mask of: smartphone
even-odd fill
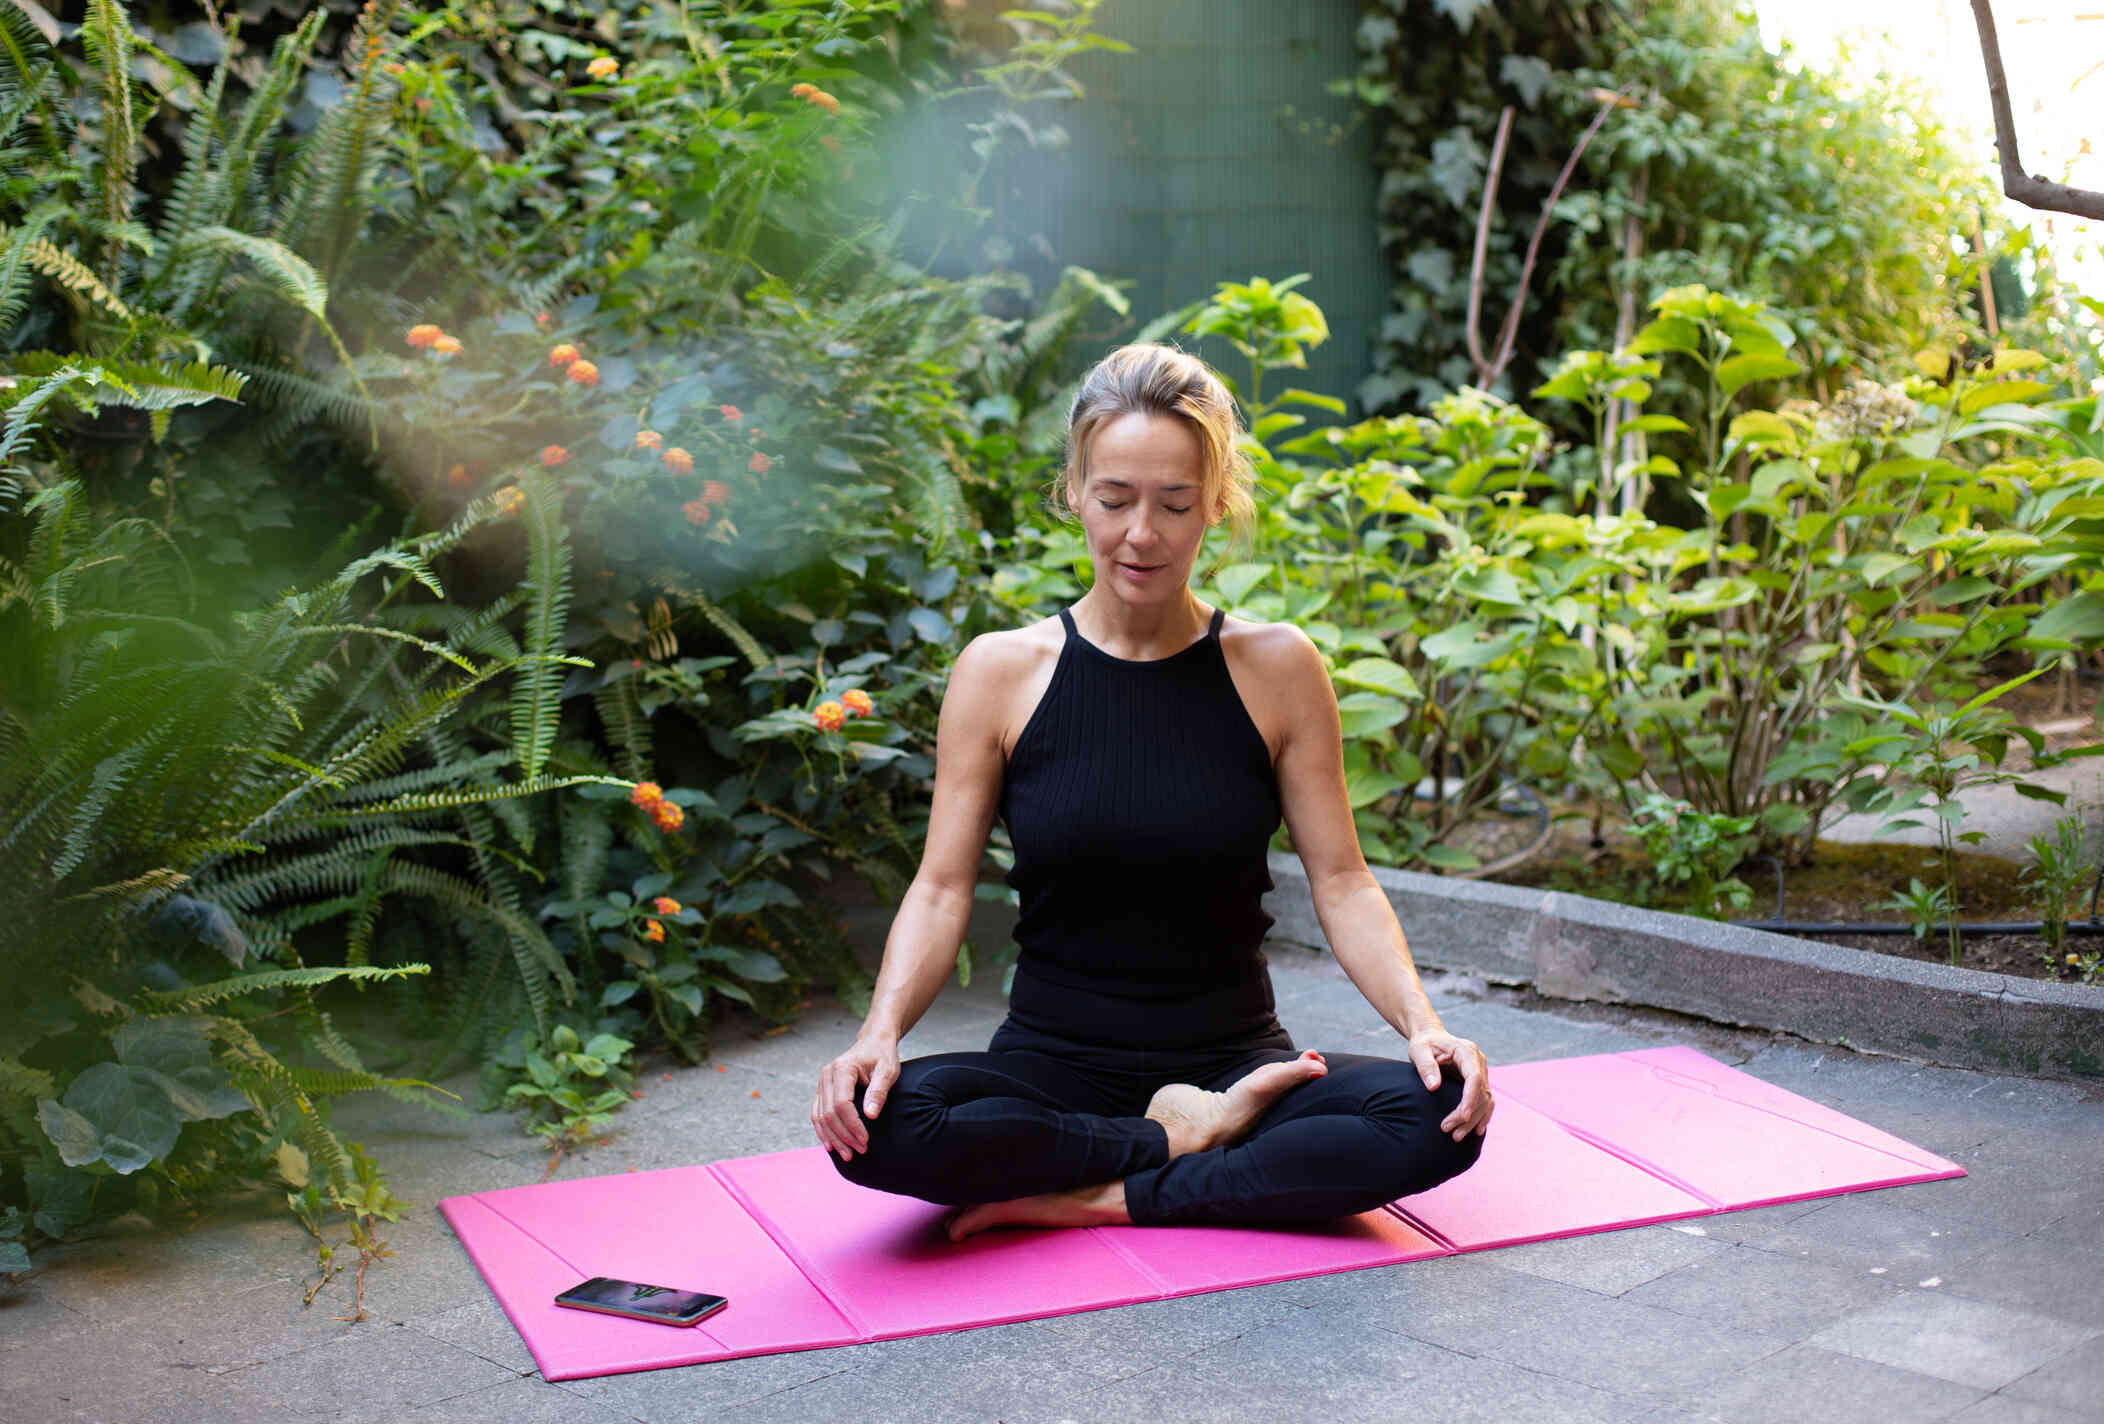
[[[729,1302],[724,1296],[596,1276],[555,1296],[555,1305],[675,1326],[689,1326],[725,1308]]]

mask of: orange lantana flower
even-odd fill
[[[668,832],[678,829],[684,822],[684,813],[681,807],[674,803],[667,801],[658,804],[652,811],[653,818],[660,830]]]
[[[587,66],[587,75],[594,80],[603,80],[617,76],[619,69],[619,61],[609,56],[602,55],[594,58]]]
[[[405,338],[408,345],[419,348],[429,348],[443,335],[442,329],[434,324],[422,323],[410,327]]]
[[[836,731],[845,723],[846,715],[841,703],[834,701],[827,701],[820,704],[812,714],[813,721],[821,730]]]
[[[731,496],[730,488],[721,481],[711,480],[704,483],[701,496],[702,500],[713,505],[727,503]]]
[[[462,344],[458,339],[448,334],[441,333],[431,344],[431,348],[435,353],[445,355],[458,354],[462,349]]]
[[[712,516],[713,508],[703,499],[693,499],[683,503],[680,507],[689,523],[697,526],[706,524]]]
[[[549,364],[553,367],[566,367],[580,358],[580,353],[574,345],[567,343],[561,343],[552,348],[549,354]]]
[[[792,86],[790,92],[793,97],[801,99],[805,98],[815,90],[816,86],[808,82],[800,82]]]
[[[581,358],[570,363],[567,368],[568,379],[572,382],[589,388],[599,384],[599,371],[595,363]]]
[[[666,936],[663,924],[655,919],[645,921],[641,929],[641,933],[644,938],[654,942],[663,942]]]
[[[632,803],[646,810],[652,810],[663,802],[663,792],[659,784],[649,781],[636,783],[630,794]]]
[[[840,105],[839,100],[829,92],[814,87],[805,97],[806,101],[823,108],[830,114],[838,112]]]
[[[873,701],[867,693],[860,689],[850,689],[842,694],[840,700],[845,709],[852,715],[861,716],[869,715],[873,710]]]
[[[763,452],[756,451],[749,462],[748,469],[751,473],[758,475],[765,474],[771,469],[772,461],[770,457]]]
[[[525,499],[523,492],[515,486],[507,486],[497,491],[493,498],[496,512],[501,518],[515,515],[523,506]]]
[[[673,898],[666,896],[659,896],[654,898],[653,903],[654,908],[662,915],[675,916],[682,912],[683,906]]]
[[[742,420],[742,411],[734,405],[728,404],[723,404],[718,407],[721,414],[726,420],[735,423]]]
[[[679,475],[690,474],[695,466],[692,455],[681,447],[670,447],[661,454],[661,461],[666,468]]]
[[[570,452],[564,447],[558,444],[551,444],[543,448],[540,454],[540,463],[545,467],[554,467],[568,462],[571,458]]]
[[[634,447],[640,449],[663,450],[663,439],[661,434],[653,430],[644,429],[637,432],[633,441]]]

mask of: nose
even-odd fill
[[[1125,537],[1127,544],[1137,550],[1142,550],[1150,546],[1156,540],[1152,522],[1144,508],[1136,506],[1134,513],[1127,527]]]

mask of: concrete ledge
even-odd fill
[[[1414,958],[1420,965],[1471,972],[1557,998],[1643,1005],[1961,1068],[2082,1079],[2104,1079],[2104,990],[1931,964],[1577,896],[1376,867],[1375,872],[1405,928]],[[1293,856],[1273,854],[1268,862],[1277,888],[1264,902],[1276,921],[1272,939],[1325,948],[1303,867]]]

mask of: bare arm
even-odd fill
[[[853,1044],[822,1071],[811,1114],[814,1130],[823,1144],[845,1159],[867,1147],[867,1133],[853,1106],[856,1088],[867,1082],[863,1111],[875,1118],[898,1072],[898,1043],[927,1010],[949,977],[966,931],[982,856],[997,806],[1004,770],[1001,742],[1003,699],[1008,682],[1002,651],[981,637],[966,648],[954,664],[944,696],[938,729],[936,779],[928,834],[917,875],[902,899],[889,933],[869,1012]]]
[[[1461,1075],[1465,1089],[1458,1107],[1440,1126],[1456,1138],[1484,1130],[1491,1113],[1488,1066],[1477,1045],[1448,1033],[1425,992],[1392,905],[1364,861],[1349,803],[1343,759],[1341,724],[1333,688],[1319,652],[1299,630],[1286,629],[1269,655],[1278,686],[1287,689],[1285,723],[1277,767],[1285,819],[1308,876],[1317,917],[1334,955],[1356,987],[1410,1045],[1410,1057],[1429,1087],[1439,1085],[1441,1063],[1451,1063]]]

